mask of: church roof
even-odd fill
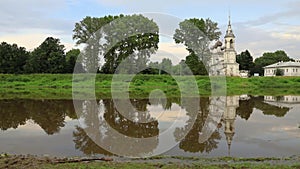
[[[263,67],[266,68],[274,68],[289,67],[300,67],[300,62],[294,62],[291,61],[287,62],[280,62],[270,65]]]
[[[235,35],[234,35],[232,30],[230,16],[229,17],[228,27],[226,32],[225,39],[227,37],[231,37],[235,38]]]

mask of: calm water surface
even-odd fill
[[[137,138],[144,138],[156,136],[171,126],[180,110],[185,110],[180,114],[181,124],[174,127],[174,131],[171,135],[171,140],[178,140],[187,128],[192,125],[191,130],[177,146],[165,153],[166,155],[187,156],[224,156],[249,157],[272,156],[288,156],[300,154],[300,96],[283,96],[279,97],[267,96],[256,97],[252,96],[228,96],[219,98],[209,97],[203,97],[199,100],[190,98],[182,102],[180,98],[159,99],[155,100],[141,99],[131,99],[133,108],[123,108],[129,114],[125,118],[115,107],[113,100],[97,100],[96,113],[92,120],[85,115],[87,106],[91,101],[76,101],[82,111],[78,117],[75,112],[72,100],[0,100],[0,153],[25,154],[67,156],[112,155],[111,153],[96,145],[87,135],[84,130],[93,127],[99,128],[100,132],[95,134],[95,138],[101,139],[105,142],[120,143],[119,140],[110,135],[108,125],[124,135]],[[205,142],[200,142],[202,130],[206,124],[217,109],[223,109],[221,118],[210,124],[217,125],[211,136]],[[158,139],[144,147],[143,153],[152,153],[163,140]],[[136,143],[126,143],[122,148],[131,147],[135,152]],[[199,101],[199,108],[191,106],[194,101]],[[148,121],[143,123],[137,121]],[[126,119],[131,117],[133,120]]]

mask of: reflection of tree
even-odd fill
[[[84,154],[89,155],[98,154],[109,155],[113,155],[113,154],[105,150],[96,144],[86,133],[82,127],[76,126],[76,131],[74,132],[73,133],[74,140],[73,140],[75,143],[75,148],[78,149],[84,153]]]
[[[14,128],[14,129],[18,128],[19,125],[24,125],[29,118],[29,116],[28,112],[24,111],[25,110],[24,106],[24,102],[21,100],[1,100],[0,103],[0,129],[2,130],[6,130],[10,128]]]
[[[210,138],[202,143],[199,143],[199,133],[201,132],[207,118],[208,118],[209,112],[209,105],[210,103],[209,98],[201,98],[200,107],[200,112],[195,109],[191,111],[187,106],[188,115],[193,115],[189,118],[196,118],[196,120],[192,128],[180,143],[179,147],[185,151],[192,152],[211,152],[212,150],[217,148],[217,146],[218,142],[215,140],[220,140],[221,136],[218,131],[214,131]],[[174,134],[176,138],[176,139],[181,138],[182,132],[183,134],[189,124],[182,128],[177,128]],[[190,119],[188,123],[192,122],[191,121]],[[196,117],[193,116],[196,114]]]
[[[252,97],[250,98],[252,99],[246,100],[240,100],[239,103],[239,107],[237,108],[236,113],[238,115],[242,118],[246,120],[248,120],[251,115],[253,111],[253,109],[255,105],[254,100],[256,99]]]
[[[112,99],[100,100],[98,103],[90,101],[85,101],[81,108],[82,113],[81,117],[84,121],[85,129],[77,128],[76,132],[73,133],[75,140],[76,148],[88,154],[101,153],[105,152],[101,147],[95,148],[96,151],[92,151],[90,146],[96,147],[95,142],[101,146],[105,146],[106,151],[125,153],[121,155],[135,156],[141,154],[151,153],[158,143],[157,136],[159,132],[158,127],[158,122],[152,119],[147,109],[148,100],[131,100],[133,107],[127,106],[128,107],[123,107],[122,114],[116,109],[114,101]],[[147,138],[150,137],[154,139],[149,141],[134,139],[135,138]],[[87,136],[81,131],[83,130],[84,130],[92,140],[88,140]],[[137,123],[126,118],[137,118]],[[145,121],[151,121],[147,123],[138,123],[138,121]],[[123,100],[114,100],[120,103],[121,105]],[[133,139],[126,139],[126,137]],[[136,108],[135,105],[139,105]]]
[[[145,100],[132,100],[133,105],[138,105],[139,109],[146,112],[133,112],[135,111],[129,109],[125,112],[122,113],[128,113],[129,116],[136,116],[135,118],[140,120],[141,121],[152,121],[148,123],[136,123],[130,120],[126,119],[119,111],[115,109],[112,100],[103,100],[104,106],[105,104],[105,111],[104,117],[106,121],[109,125],[120,133],[125,135],[128,136],[138,138],[144,138],[157,136],[159,133],[158,126],[158,122],[154,120],[156,119],[151,118],[150,114],[147,110],[147,105],[148,101],[144,99]],[[145,107],[142,110],[141,107]]]
[[[59,132],[60,128],[64,126],[64,122],[66,115],[68,115],[73,118],[77,118],[73,115],[77,113],[75,113],[72,100],[2,100],[0,103],[0,107],[6,107],[0,110],[0,127],[2,130],[6,130],[10,128],[16,128],[20,125],[24,125],[27,120],[31,119],[43,128],[46,133],[50,135]]]
[[[242,118],[248,120],[251,115],[253,112],[253,107],[262,111],[264,115],[274,115],[277,117],[282,117],[291,109],[286,107],[281,107],[269,104],[264,102],[264,98],[262,97],[250,97],[250,99],[248,100],[240,100],[239,102],[239,106],[237,109],[237,115],[238,115]]]
[[[57,105],[56,101],[46,101],[48,102],[40,101],[34,101],[36,102],[31,102],[25,106],[28,112],[29,112],[31,117],[34,122],[41,126],[47,134],[51,135],[59,132],[61,127],[64,127],[64,123],[65,115],[63,111],[62,110],[62,106],[64,105]]]
[[[259,97],[255,99],[255,106],[256,108],[261,110],[261,112],[262,110],[264,115],[275,115],[277,117],[284,117],[286,114],[290,109],[291,108],[285,107],[281,107],[269,104],[264,102],[264,98],[263,97]]]

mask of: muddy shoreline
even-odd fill
[[[88,157],[76,157],[68,158],[46,157],[37,156],[29,155],[12,155],[2,154],[0,157],[0,168],[61,168],[78,168],[82,167],[87,168],[114,168],[119,167],[140,168],[137,166],[144,166],[147,168],[204,168],[253,168],[300,168],[300,155],[296,156],[277,158],[264,157],[260,158],[236,158],[228,157],[208,158],[192,157],[170,156],[158,156],[149,158],[139,159],[135,159],[115,157],[94,157],[96,158]]]

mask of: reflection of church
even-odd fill
[[[227,96],[226,99],[226,106],[222,119],[222,121],[224,125],[224,133],[226,137],[226,139],[228,146],[228,152],[230,156],[230,149],[234,134],[235,134],[235,129],[236,111],[237,107],[239,107],[239,96]]]
[[[236,76],[240,76],[239,71],[239,65],[236,61],[236,54],[237,56],[235,49],[235,35],[234,35],[232,30],[230,18],[229,19],[228,27],[227,29],[225,37],[225,46],[221,46],[223,45],[221,41],[217,41],[215,45],[211,48],[212,50],[212,56],[210,70],[210,75],[215,75]]]

